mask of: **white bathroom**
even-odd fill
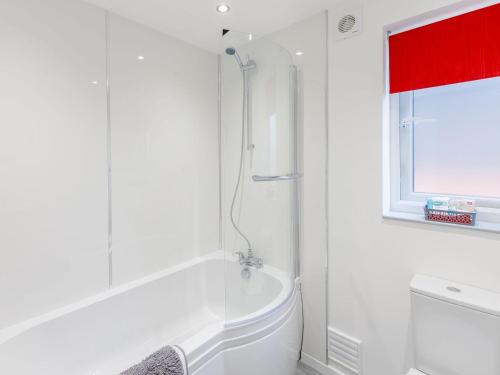
[[[0,375],[500,375],[500,1],[467,0],[0,0]]]

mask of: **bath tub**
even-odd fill
[[[196,259],[105,292],[93,297],[51,312],[0,331],[0,374],[17,375],[115,375],[167,344],[176,344],[182,347],[186,354],[191,375],[293,375],[299,351],[300,331],[297,288],[284,273],[269,266],[254,272],[248,281],[240,277],[241,265],[231,261],[224,262],[223,252],[216,252],[206,257]]]

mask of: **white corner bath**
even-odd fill
[[[299,352],[301,330],[298,289],[283,272],[268,266],[259,271],[254,271],[249,281],[241,278],[239,264],[225,260],[221,251],[206,257],[193,260],[110,290],[93,297],[51,312],[0,331],[0,373],[14,375],[116,375],[165,345],[178,344],[186,353],[190,375],[294,375]]]

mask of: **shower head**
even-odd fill
[[[225,54],[231,55],[235,55],[237,53],[235,48],[231,47],[227,47],[229,48],[226,48],[225,52],[227,53]]]
[[[256,68],[256,63],[252,60],[248,60],[247,64],[244,64],[241,59],[237,51],[234,47],[229,47],[224,50],[227,55],[234,56],[239,66],[241,71],[246,71],[251,70]]]
[[[242,69],[243,71],[244,65],[238,53],[234,47],[227,47],[225,51],[227,55],[234,56],[241,70]]]

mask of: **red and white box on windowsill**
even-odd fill
[[[471,226],[475,225],[476,218],[475,205],[475,201],[468,199],[452,199],[445,197],[429,198],[425,207],[425,216],[426,220],[430,221]]]

